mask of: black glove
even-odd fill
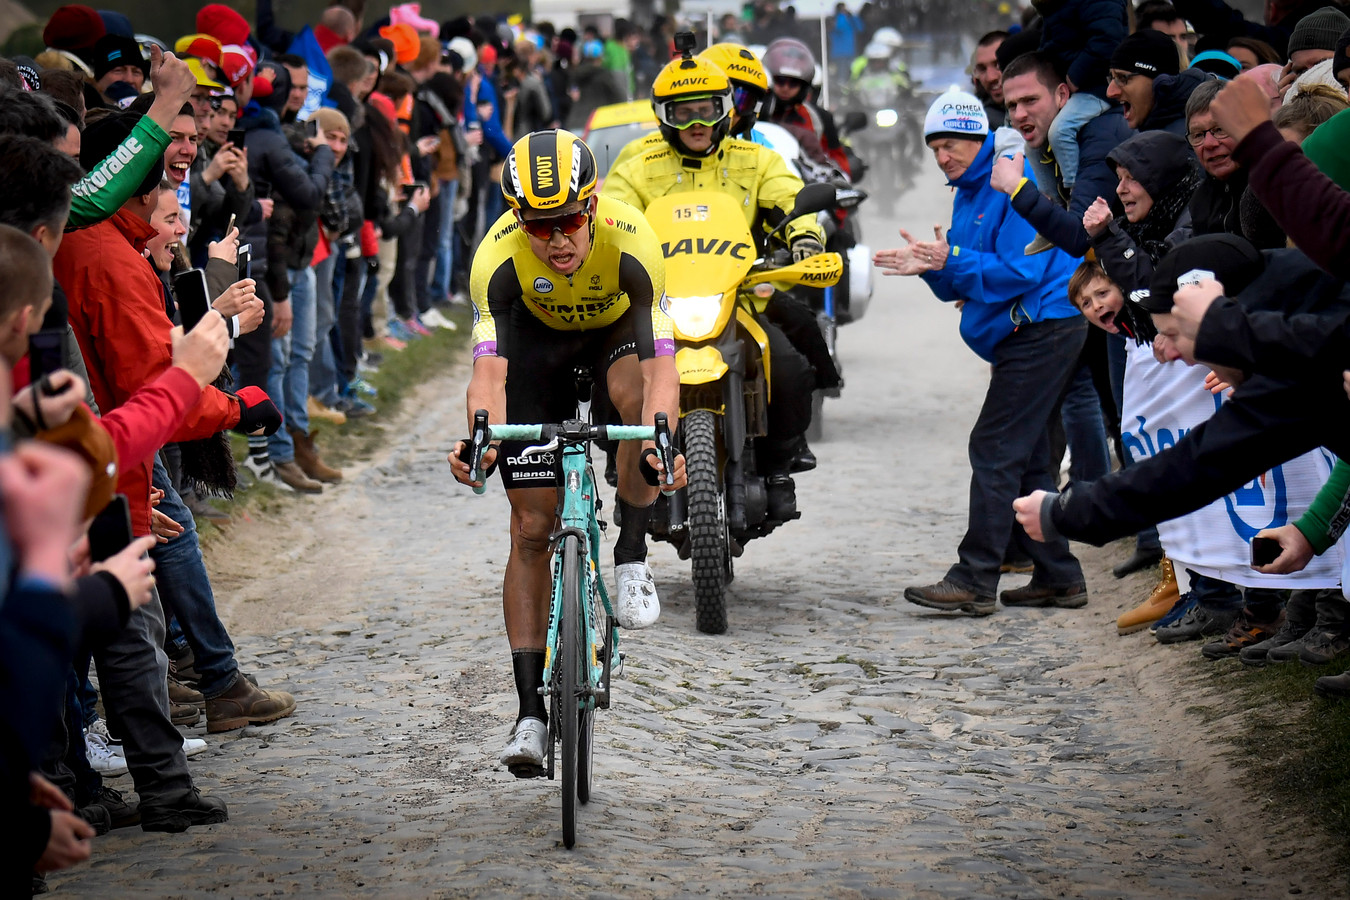
[[[639,462],[639,471],[648,485],[653,486],[660,486],[662,477],[660,472],[652,464],[652,460],[659,460],[660,456],[659,452],[653,448],[646,448],[641,454]]]
[[[824,246],[813,236],[801,236],[792,242],[791,247],[794,263],[799,262],[804,259],[824,252]]]
[[[242,434],[249,435],[261,428],[263,434],[269,436],[275,433],[283,423],[283,416],[279,409],[263,390],[255,386],[245,386],[235,394],[240,407],[240,420],[233,430]]]

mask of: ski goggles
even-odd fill
[[[764,97],[764,92],[749,87],[735,86],[733,90],[733,109],[740,116],[749,116],[757,113]]]
[[[696,125],[711,127],[716,125],[726,117],[727,111],[723,105],[723,98],[718,96],[674,101],[664,104],[664,122],[675,129],[680,130]]]
[[[525,219],[517,211],[517,218],[523,230],[531,236],[544,241],[551,240],[554,230],[560,231],[564,236],[569,236],[575,233],[586,224],[590,214],[588,209],[578,212],[545,218]]]

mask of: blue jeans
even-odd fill
[[[324,261],[315,266],[316,288],[315,345],[309,369],[309,393],[326,405],[331,406],[337,401],[337,374],[336,359],[331,338],[336,321],[334,272],[341,267],[338,262],[345,262],[338,247],[334,246],[334,255],[330,254]]]
[[[222,694],[232,686],[238,673],[234,646],[216,611],[212,589],[200,549],[193,516],[182,502],[159,458],[154,464],[153,485],[165,493],[157,509],[182,526],[184,532],[165,543],[155,545],[150,552],[156,564],[156,584],[165,608],[177,618],[194,653],[194,666],[201,678],[199,690],[208,698]]]
[[[309,392],[309,369],[315,348],[316,278],[312,267],[301,270],[290,270],[293,323],[290,331],[285,337],[272,339],[272,362],[266,391],[275,402],[279,402],[286,426],[277,430],[268,440],[268,452],[274,464],[294,461],[295,449],[287,428],[292,428],[309,433],[307,403]]]
[[[1092,119],[1109,109],[1108,101],[1089,93],[1080,92],[1072,94],[1068,101],[1055,117],[1049,130],[1048,139],[1060,170],[1061,180],[1067,191],[1075,184],[1079,160],[1078,134],[1082,127]]]
[[[1241,609],[1244,604],[1242,590],[1237,586],[1221,580],[1199,574],[1187,568],[1186,572],[1190,581],[1190,592],[1202,608],[1213,611],[1236,611]]]
[[[1056,404],[1077,363],[1086,335],[1086,321],[1078,316],[1022,325],[995,347],[993,373],[983,405],[969,439],[969,457],[972,470],[967,531],[958,549],[958,562],[947,572],[946,581],[982,596],[994,596],[998,584],[1001,564],[1012,536],[1034,564],[1032,583],[1049,588],[1068,588],[1085,582],[1082,570],[1064,538],[1044,543],[1032,541],[1015,522],[1012,501],[1035,490],[1055,490],[1048,470],[1050,457],[1048,423]]]
[[[1094,481],[1110,472],[1110,461],[1101,407],[1092,378],[1091,371],[1087,365],[1081,365],[1071,378],[1070,384],[1061,404],[1061,415],[1067,444],[1070,451],[1070,482],[1077,483]]]
[[[431,286],[431,296],[434,302],[442,302],[450,295],[451,275],[453,268],[454,209],[459,181],[441,181],[440,190],[440,209],[439,234]]]

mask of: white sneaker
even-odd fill
[[[530,767],[543,768],[548,732],[547,724],[538,718],[526,717],[518,722],[515,726],[510,740],[500,756],[500,762],[507,767]]]
[[[420,314],[420,320],[424,326],[439,328],[453,331],[457,330],[457,323],[445,318],[441,312],[433,307],[433,308],[424,313]]]
[[[85,733],[86,756],[92,769],[105,778],[124,774],[128,772],[128,767],[120,748],[110,744],[103,733],[92,729]]]
[[[207,744],[203,739],[189,738],[185,738],[183,742],[183,751],[186,757],[192,757],[198,755],[207,749]]]
[[[644,561],[615,565],[617,592],[616,616],[621,627],[628,629],[637,629],[649,627],[659,619],[660,605],[651,571]]]

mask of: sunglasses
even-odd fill
[[[589,220],[589,210],[584,210],[579,212],[551,217],[532,219],[525,219],[517,212],[517,218],[522,228],[527,234],[543,241],[551,240],[554,230],[560,231],[564,236],[569,236],[577,232]]]

